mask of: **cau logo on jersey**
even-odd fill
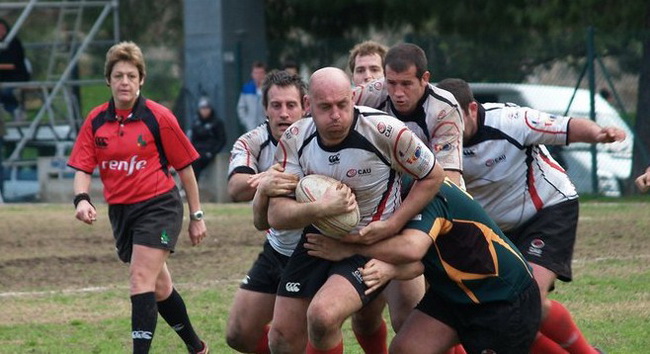
[[[390,137],[392,133],[393,129],[394,128],[390,125],[386,125],[385,123],[381,122],[379,122],[376,127],[379,133],[382,134],[387,137]]]
[[[349,178],[350,178],[357,176],[361,176],[360,177],[371,174],[371,168],[369,167],[367,168],[354,169],[350,169],[346,172],[346,176]]]
[[[288,140],[295,136],[299,133],[299,128],[294,126],[292,126],[284,132],[284,138]]]
[[[485,166],[490,167],[501,162],[506,161],[507,158],[505,154],[503,154],[499,156],[498,157],[489,159],[485,162]]]

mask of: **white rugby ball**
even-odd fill
[[[313,223],[313,226],[327,236],[336,238],[340,238],[347,234],[356,227],[360,220],[360,214],[358,206],[353,211],[337,215],[322,218]],[[330,186],[340,183],[338,180],[324,175],[311,174],[300,179],[295,192],[297,201],[302,203],[311,202],[319,200]]]

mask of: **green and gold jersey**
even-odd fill
[[[422,260],[425,267],[425,276],[433,291],[452,302],[472,304],[499,301],[509,301],[515,299],[517,294],[530,285],[533,280],[532,270],[518,250],[490,218],[479,204],[468,194],[446,179],[435,199],[413,220],[409,222],[405,228],[421,230],[432,238],[433,243]]]

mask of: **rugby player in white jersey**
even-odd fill
[[[272,318],[276,292],[282,270],[301,236],[302,229],[281,231],[269,228],[266,217],[269,196],[292,194],[298,180],[294,174],[283,173],[283,169],[278,165],[272,165],[277,144],[283,132],[293,123],[302,118],[305,112],[303,98],[306,92],[306,86],[300,77],[282,71],[268,73],[262,85],[262,98],[267,118],[266,122],[241,136],[235,143],[231,152],[229,171],[228,189],[233,200],[240,201],[251,200],[255,196],[253,203],[255,227],[261,230],[266,230],[266,240],[263,250],[245,277],[235,295],[228,321],[226,340],[229,346],[237,351],[251,353],[268,353],[268,325]]]
[[[402,43],[394,46],[389,49],[384,59],[384,72],[385,78],[373,81],[355,88],[354,93],[355,104],[367,106],[379,109],[401,120],[425,142],[435,154],[437,159],[443,167],[447,175],[453,182],[462,187],[462,144],[463,118],[456,100],[452,94],[429,83],[430,75],[426,55],[422,49],[416,45],[408,43]]]
[[[572,281],[571,265],[579,213],[578,194],[562,167],[553,159],[544,145],[565,145],[575,142],[598,143],[610,143],[625,140],[625,131],[615,127],[601,127],[589,119],[557,116],[531,109],[510,104],[492,103],[480,104],[476,102],[468,84],[460,79],[445,79],[437,85],[454,94],[464,112],[465,122],[464,145],[464,175],[468,192],[483,206],[490,216],[519,249],[531,265],[541,293],[542,305],[542,322],[538,336],[532,348],[532,353],[599,353],[598,349],[592,348],[573,321],[567,309],[557,301],[548,299],[547,295],[553,289],[555,280]]]
[[[351,323],[351,327],[356,338],[365,353],[386,353],[388,349],[387,336],[388,338],[388,330],[385,322],[383,316],[386,300],[383,294],[379,294],[373,301],[352,316]],[[352,84],[355,86],[362,85],[367,83],[384,77],[384,59],[388,48],[381,44],[371,40],[367,40],[357,44],[350,51],[348,59],[348,66],[350,71]]]
[[[384,58],[385,78],[371,82],[354,90],[356,104],[377,108],[401,120],[424,141],[433,152],[450,179],[463,189],[464,185],[462,175],[462,146],[463,118],[456,100],[452,94],[436,87],[429,83],[430,75],[427,59],[423,50],[415,44],[403,43],[391,47]],[[410,280],[394,280],[387,287],[383,293],[388,302],[392,327],[397,332],[408,315],[425,293],[425,282],[423,276]],[[459,346],[458,353],[464,352]]]
[[[348,66],[350,70],[352,81],[354,85],[360,85],[379,79],[384,78],[384,59],[388,49],[387,47],[379,43],[369,40],[356,44],[350,51],[348,59]]]
[[[306,228],[306,232],[317,231],[308,227],[317,218],[352,210],[357,203],[362,218],[356,232],[369,243],[393,236],[435,196],[445,175],[432,153],[421,140],[400,121],[379,111],[353,105],[350,83],[345,73],[338,68],[324,68],[315,72],[311,77],[307,103],[314,117],[297,121],[283,135],[276,153],[276,159],[285,168],[285,172],[303,176],[309,174],[324,174],[339,180],[344,183],[328,190],[323,200],[340,200],[340,209],[322,208],[322,202],[298,203],[294,198],[274,197],[270,200],[268,218],[269,224],[278,229]],[[275,353],[301,353],[305,349],[294,335],[308,328],[307,353],[320,352],[343,353],[341,324],[373,298],[365,295],[366,287],[358,272],[368,259],[360,256],[351,257],[339,262],[330,262],[308,255],[303,245],[304,234],[285,269],[278,292],[269,338],[271,350]],[[402,173],[408,174],[417,180],[408,196],[403,201],[400,194]]]

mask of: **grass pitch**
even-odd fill
[[[130,353],[130,309],[127,268],[116,257],[105,205],[98,205],[99,219],[92,228],[75,220],[72,206],[53,204],[7,204],[0,207],[0,320],[0,353]],[[650,256],[648,204],[641,202],[605,202],[591,201],[582,203],[574,261],[574,281],[568,284],[558,282],[551,297],[564,303],[591,343],[611,353],[646,353],[650,345]],[[250,204],[208,204],[204,207],[210,236],[205,243],[192,248],[186,233],[181,236],[176,253],[172,255],[169,265],[178,289],[185,299],[195,328],[210,345],[214,353],[230,353],[224,338],[228,310],[238,283],[254,260],[264,241],[264,235],[253,228]],[[152,353],[184,353],[184,345],[160,318],[152,348]],[[345,353],[361,353],[346,322],[345,329]]]

